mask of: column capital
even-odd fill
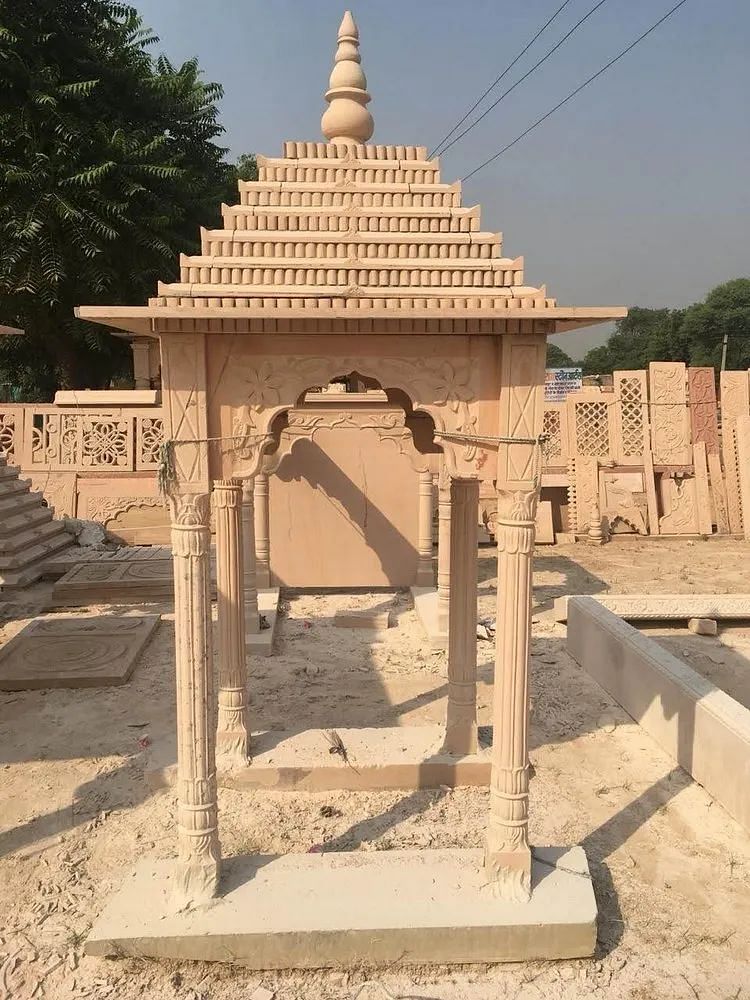
[[[497,513],[493,518],[498,551],[510,554],[530,554],[533,549],[536,511],[539,492],[537,487],[530,489],[511,490],[500,488],[497,493],[498,503]]]

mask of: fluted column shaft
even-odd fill
[[[448,695],[445,748],[449,752],[459,754],[475,754],[477,747],[476,694],[477,640],[477,541],[478,481],[454,479],[451,484],[450,565],[451,580],[449,606],[448,669]]]
[[[451,498],[450,479],[445,476],[445,482],[439,482],[438,499],[438,558],[437,581],[438,630],[441,635],[448,633],[449,625],[449,602],[451,586],[450,544],[451,532]]]
[[[219,878],[221,858],[217,822],[217,794],[214,738],[216,722],[213,683],[210,578],[209,498],[207,494],[174,495],[171,499],[172,521],[171,533],[175,602],[175,647],[177,722],[177,815],[179,850],[177,886],[180,904],[200,902],[215,895]]]
[[[419,556],[416,580],[416,585],[420,587],[432,587],[434,583],[433,560],[433,505],[434,489],[432,472],[428,470],[420,473],[419,482],[418,539],[418,552]]]
[[[250,479],[243,482],[242,495],[242,536],[244,589],[245,635],[258,633],[260,629],[257,588],[256,567],[254,496],[254,480]]]
[[[258,473],[255,478],[254,494],[255,508],[255,531],[256,571],[257,587],[261,589],[270,588],[270,537],[269,514],[269,478],[267,473]]]
[[[493,699],[493,740],[490,785],[490,811],[486,849],[486,864],[492,873],[500,896],[517,901],[529,900],[531,890],[531,854],[528,841],[528,756],[529,668],[532,594],[532,560],[535,530],[534,525],[538,490],[500,490],[498,494],[497,533],[498,565],[495,673]]]
[[[247,763],[249,748],[247,677],[245,646],[244,586],[241,529],[242,484],[240,480],[228,479],[215,481],[213,492],[215,519],[217,562],[218,648],[219,655],[218,676],[219,689],[218,698],[217,755],[226,765]]]

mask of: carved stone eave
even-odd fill
[[[430,308],[402,308],[383,305],[365,306],[360,298],[351,298],[348,306],[326,307],[316,301],[311,307],[271,307],[267,308],[187,306],[80,306],[75,309],[77,318],[142,335],[197,332],[208,333],[237,332],[256,333],[286,332],[318,334],[324,332],[337,334],[366,333],[458,334],[463,333],[493,336],[527,333],[553,334],[618,319],[627,315],[626,307],[521,307],[521,299],[507,299],[511,305],[501,309],[450,308],[440,305]],[[521,324],[534,321],[534,329],[521,329]],[[369,324],[359,332],[356,327],[362,324]],[[377,321],[377,330],[370,328]]]

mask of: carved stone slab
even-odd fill
[[[622,595],[607,594],[603,595],[591,595],[592,599],[625,621],[656,620],[687,620],[694,617],[709,618],[717,620],[750,620],[750,594],[675,594],[653,595],[634,594]],[[559,621],[567,621],[569,596],[556,598],[554,605],[554,618]]]
[[[616,459],[620,465],[641,465],[644,451],[649,448],[648,392],[646,371],[641,370],[631,371],[616,371],[613,376],[615,405],[613,409]]]
[[[720,450],[714,368],[709,367],[689,367],[688,372],[688,394],[693,444],[705,442],[707,454],[718,454]]]
[[[95,562],[76,565],[55,584],[52,597],[52,606],[82,606],[90,604],[123,603],[141,603],[145,601],[171,599],[173,595],[173,568],[171,559],[150,559],[141,561],[125,561]]]
[[[661,481],[661,488],[662,508],[665,512],[659,520],[659,534],[664,535],[689,535],[699,533],[699,523],[697,494],[695,478],[681,477],[663,477]]]
[[[690,441],[686,388],[686,366],[680,362],[650,362],[649,372],[653,461],[655,465],[686,465],[691,462]]]
[[[99,616],[93,617],[71,616],[45,617],[34,620],[9,641],[0,651],[0,690],[11,690],[104,686],[124,684],[132,674],[141,651],[159,624],[160,615],[132,614],[120,616]]]

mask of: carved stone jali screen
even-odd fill
[[[424,147],[368,144],[373,130],[355,23],[348,13],[342,23],[322,128],[329,142],[286,142],[282,158],[258,157],[258,181],[240,182],[239,204],[222,206],[223,228],[201,231],[201,254],[180,258],[180,281],[161,285],[146,307],[81,307],[79,317],[160,341],[172,528],[178,718],[177,803],[179,852],[172,888],[184,903],[204,900],[218,893],[221,861],[217,824],[216,766],[225,767],[251,767],[252,700],[248,701],[245,658],[243,560],[254,560],[255,578],[266,543],[267,475],[280,449],[290,455],[316,437],[304,424],[304,396],[340,376],[354,376],[387,394],[383,426],[369,428],[394,463],[374,474],[397,476],[401,457],[419,474],[419,503],[430,499],[430,471],[451,477],[451,563],[446,750],[457,755],[476,755],[476,530],[479,479],[497,485],[498,594],[494,708],[494,732],[505,734],[493,744],[488,828],[483,875],[507,901],[528,901],[532,894],[532,857],[528,839],[528,679],[531,609],[531,562],[540,473],[547,335],[624,316],[623,308],[561,308],[542,285],[525,284],[523,259],[503,257],[501,234],[481,230],[479,206],[462,206],[460,184],[446,183]],[[218,628],[217,696],[213,688],[209,514],[211,493],[216,517]],[[256,546],[240,544],[240,505],[256,532]],[[261,501],[265,515],[252,522],[247,505]],[[431,426],[427,436],[412,434],[414,417]],[[582,954],[594,946],[589,919]],[[315,529],[293,512],[302,532]],[[243,488],[253,478],[262,490]]]

